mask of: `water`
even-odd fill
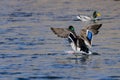
[[[120,5],[119,7],[120,1],[114,0],[102,0],[98,1],[94,0],[70,0],[72,1],[64,0],[9,0],[1,0],[0,3],[0,80],[120,80],[120,24]],[[66,40],[59,38],[54,35],[50,29],[50,27],[68,27],[69,25],[73,25],[78,33],[82,26],[86,25],[86,23],[78,22],[80,21],[75,21],[76,15],[80,14],[91,15],[94,10],[97,10],[102,13],[101,19],[100,23],[103,23],[103,27],[100,29],[100,33],[96,36],[94,38],[92,51],[99,53],[99,55],[84,56],[76,58],[73,54],[68,54],[64,52],[71,50],[71,48]]]

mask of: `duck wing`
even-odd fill
[[[86,27],[85,26],[82,30],[81,28],[80,34],[80,38],[82,38],[87,46],[90,48],[92,44],[93,35],[94,35],[98,34],[99,30],[102,25],[103,24],[94,24],[90,25]]]
[[[68,38],[68,36],[70,33],[70,31],[66,28],[55,28],[51,27],[51,29],[53,32],[55,34],[59,37],[64,38]]]
[[[102,24],[92,24],[94,25],[90,25],[85,28],[87,30],[88,30],[92,31],[93,35],[94,35],[98,34],[99,30],[102,26]]]

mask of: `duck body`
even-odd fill
[[[98,33],[98,29],[103,25],[101,24],[94,24],[89,26],[88,25],[85,29],[84,27],[80,32],[80,35],[76,35],[75,31],[74,30],[73,26],[69,26],[69,28],[51,28],[52,31],[59,37],[64,38],[68,38],[68,41],[70,44],[75,53],[92,54],[92,53],[89,49],[91,48],[93,35],[96,35]]]
[[[91,44],[93,35],[92,32],[88,31],[86,33],[86,39],[88,39],[88,42],[87,40],[83,40],[85,39],[81,37],[83,36],[76,36],[72,33],[71,32],[68,36],[68,40],[71,46],[75,53],[89,54],[92,54],[92,52],[88,49],[91,48]]]
[[[89,50],[84,41],[84,40],[76,36],[72,33],[71,32],[68,36],[68,41],[70,44],[72,48],[75,52],[81,52],[79,51],[87,53],[89,52]]]
[[[80,19],[79,20],[84,22],[85,21],[92,21],[92,18],[87,16],[81,15],[80,15],[76,17],[78,18],[76,19]]]

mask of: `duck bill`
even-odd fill
[[[101,16],[101,15],[98,11],[97,16]]]

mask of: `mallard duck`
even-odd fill
[[[92,54],[92,52],[88,49],[91,48],[92,44],[93,35],[94,35],[98,34],[99,30],[98,32],[99,28],[103,25],[101,24],[93,24],[86,27],[82,27],[84,28],[80,30],[80,35],[76,35],[74,27],[72,25],[67,28],[55,28],[51,27],[51,30],[59,37],[64,38],[68,38],[68,40],[71,46],[75,53],[79,53],[78,52],[85,54]]]
[[[95,11],[94,11],[92,16],[91,17],[82,15],[77,16],[77,20],[78,19],[81,21],[91,21],[95,22],[99,19],[97,17],[101,16],[101,14],[99,12]]]

